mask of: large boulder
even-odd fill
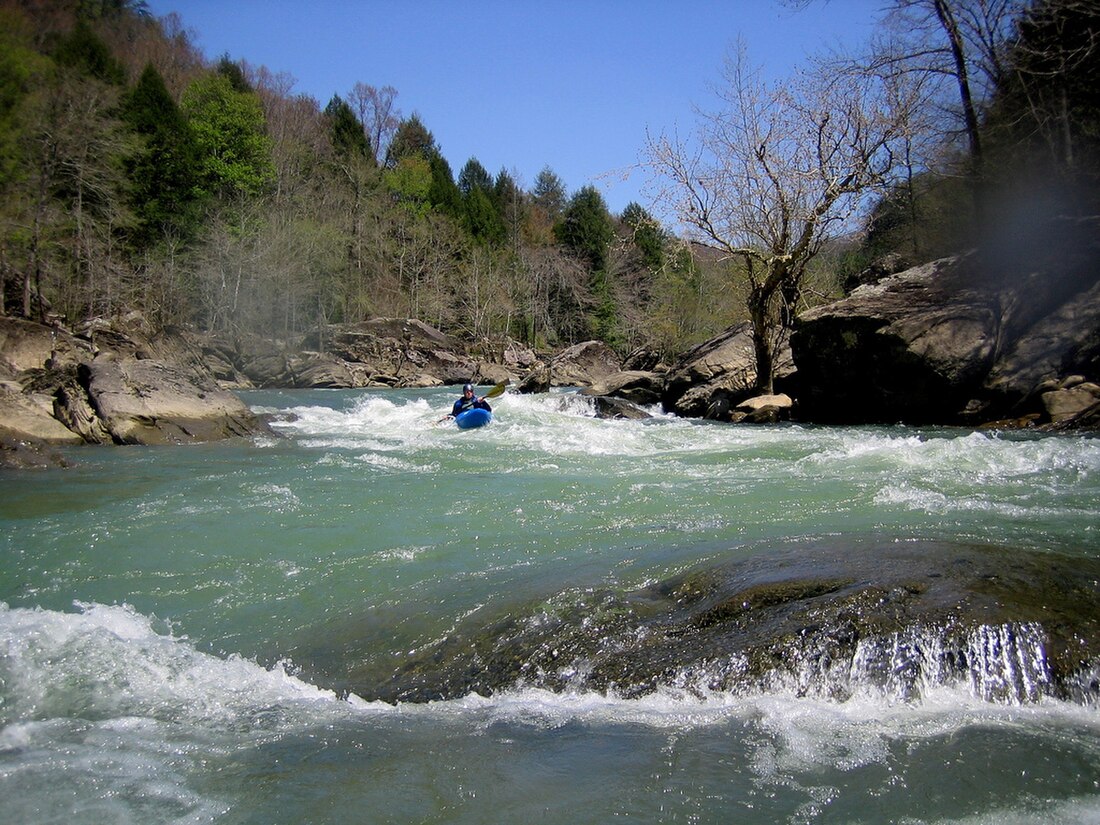
[[[294,373],[294,386],[300,388],[344,389],[359,386],[355,377],[345,362],[334,357],[320,354],[313,354],[306,358],[294,360],[290,365]]]
[[[521,685],[562,692],[595,691],[633,698],[669,689],[701,695],[778,690],[839,701],[876,694],[898,701],[913,701],[944,686],[960,686],[986,701],[1018,704],[1055,698],[1093,707],[1100,696],[1096,675],[1100,660],[1100,561],[1083,553],[1068,555],[938,541],[896,542],[839,538],[744,556],[743,551],[634,590],[577,588],[528,603],[500,604],[495,614],[479,612],[415,655],[364,661],[359,651],[366,617],[349,620],[346,638],[334,637],[329,627],[292,652],[312,681],[363,697],[390,702],[426,702],[509,690]]]
[[[176,367],[163,361],[119,358],[103,354],[81,368],[82,377],[92,403],[114,441],[120,444],[158,444],[216,440],[234,436],[245,436],[264,431],[265,427],[237,396],[218,387],[212,379],[197,381]]]
[[[664,376],[655,372],[639,370],[623,370],[612,374],[598,380],[589,387],[584,388],[579,391],[581,395],[607,396],[625,399],[637,405],[652,405],[660,403],[664,382]]]
[[[1040,396],[1070,376],[1083,376],[1078,383],[1100,379],[1100,267],[1100,238],[1094,224],[1050,222],[1048,236],[1034,249],[1015,248],[1014,255],[975,253],[925,264],[856,290],[846,299],[800,315],[790,344],[798,370],[799,418],[826,423],[944,423],[974,424],[1028,415],[1048,416]]]
[[[756,385],[757,378],[755,352],[750,324],[743,323],[728,329],[719,335],[691,350],[669,370],[662,401],[666,409],[681,416],[729,420],[731,413],[739,403],[757,394]],[[776,370],[775,381],[778,387],[786,386],[795,370],[787,338],[783,335],[775,355]]]
[[[88,341],[79,339],[70,332],[54,326],[49,326],[22,319],[0,316],[0,367],[9,374],[15,374],[29,369],[44,368],[49,364],[55,366],[72,365],[91,357],[92,346]]]
[[[53,415],[53,401],[49,397],[34,393],[17,392],[6,386],[0,386],[0,435],[12,442],[22,441],[55,445],[73,445],[83,443],[81,436],[69,429]]]
[[[550,367],[550,381],[555,386],[588,386],[619,371],[620,367],[620,359],[608,345],[601,341],[592,340],[573,345],[556,356],[552,361]]]

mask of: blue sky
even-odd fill
[[[882,0],[817,0],[798,12],[771,0],[555,0],[386,0],[147,0],[157,17],[176,11],[208,59],[224,54],[291,75],[297,81],[293,91],[314,96],[323,107],[335,93],[345,97],[356,82],[397,88],[397,105],[404,117],[416,112],[435,138],[456,175],[472,156],[492,174],[506,168],[524,188],[530,188],[540,170],[548,166],[565,182],[569,195],[586,184],[596,185],[616,214],[633,200],[647,207],[644,171],[637,169],[647,132],[691,131],[695,105],[707,106],[731,45],[743,38],[752,61],[772,77],[785,76],[811,52],[825,45],[857,45],[868,37]]]

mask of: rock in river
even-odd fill
[[[455,698],[474,692],[486,695],[523,685],[558,691],[587,690],[634,697],[665,689],[698,694],[780,690],[841,700],[867,692],[903,701],[918,700],[925,690],[942,685],[961,686],[987,702],[1029,702],[1049,696],[1080,702],[1095,701],[1100,692],[1100,559],[930,541],[877,542],[868,538],[757,555],[688,572],[630,592],[586,589],[557,594],[534,605],[512,605],[493,617],[462,623],[447,637],[412,656],[365,654],[362,639],[378,628],[348,626],[343,641],[327,627],[322,638],[295,651],[294,657],[313,677],[367,699],[416,702]]]

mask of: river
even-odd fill
[[[636,698],[585,689],[553,691],[531,683],[440,701],[390,704],[317,674],[355,667],[384,673],[408,659],[430,657],[456,629],[522,609],[530,616],[597,591],[630,591],[704,565],[848,540],[975,542],[1019,552],[1100,557],[1100,439],[931,429],[716,425],[661,416],[634,422],[596,420],[584,399],[569,393],[495,398],[495,420],[482,430],[461,431],[439,420],[457,394],[443,389],[388,391],[253,391],[241,394],[255,410],[272,414],[280,437],[180,447],[72,449],[69,469],[0,474],[0,821],[15,823],[609,823],[1094,823],[1100,820],[1100,712],[1095,702],[988,700],[966,683],[936,684],[916,698],[866,690],[842,701],[778,688],[748,693],[690,690],[670,684]]]

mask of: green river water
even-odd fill
[[[496,398],[494,422],[473,432],[438,423],[457,394],[444,390],[253,392],[242,394],[255,410],[274,414],[280,438],[169,448],[89,448],[67,451],[72,468],[0,474],[0,823],[37,823],[1094,823],[1100,821],[1100,712],[1094,703],[985,701],[966,685],[938,684],[915,700],[869,691],[842,702],[778,691],[734,695],[664,688],[637,700],[581,690],[558,693],[520,684],[490,695],[397,706],[347,692],[305,673],[296,657],[329,644],[379,668],[430,651],[459,625],[604,588],[629,590],[711,563],[845,540],[977,542],[1021,552],[1100,557],[1100,439],[893,428],[735,427],[658,417],[642,422],[596,420],[583,399],[568,393]]]

